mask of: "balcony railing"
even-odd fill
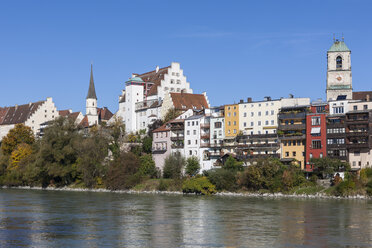
[[[172,136],[171,139],[172,141],[183,140],[184,140],[184,136]]]
[[[280,113],[278,117],[280,119],[304,119],[306,116],[307,115],[303,112],[299,113]]]
[[[289,134],[285,135],[282,135],[278,137],[282,140],[294,140],[305,139],[306,137],[306,135],[305,134],[297,135],[298,134],[294,135],[290,135]]]
[[[200,146],[201,147],[203,148],[210,147],[210,143],[201,143]]]
[[[345,147],[350,148],[369,148],[369,144],[367,143],[349,143],[345,145],[347,146]]]
[[[183,148],[184,148],[184,144],[172,144],[171,147],[172,149]]]
[[[209,133],[207,134],[203,134],[201,135],[201,139],[209,139],[210,138],[210,134]]]
[[[350,131],[346,133],[346,136],[349,137],[361,137],[368,136],[369,134],[367,130],[363,131],[359,131],[353,132]]]
[[[285,131],[288,130],[302,130],[306,128],[306,125],[304,124],[289,124],[287,125],[279,124],[278,129],[281,130]]]
[[[210,128],[210,123],[201,123],[200,126],[202,128]]]

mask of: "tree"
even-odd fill
[[[152,123],[148,125],[148,131],[147,135],[150,137],[154,136],[153,135],[153,131],[158,128],[162,126],[164,124],[162,120],[160,119],[158,119],[152,122]]]
[[[152,137],[148,136],[147,136],[143,138],[142,143],[142,151],[148,154],[151,154],[152,152]]]
[[[77,169],[77,163],[78,155],[77,146],[83,138],[79,132],[73,120],[69,118],[60,117],[52,122],[46,129],[43,137],[40,143],[40,148],[36,156],[35,167],[37,167],[41,174],[40,176],[43,180],[42,184],[45,186],[51,182],[58,186],[68,185],[76,180],[79,176],[79,172]]]
[[[243,169],[242,162],[235,161],[237,160],[231,156],[229,156],[226,161],[223,167],[224,169],[228,170],[237,171],[241,171]]]
[[[108,189],[115,190],[119,190],[128,189],[134,186],[141,181],[141,175],[139,174],[140,162],[137,156],[130,152],[121,152],[119,156],[112,161],[109,165],[107,176],[105,179],[105,184]]]
[[[11,154],[10,159],[11,157],[9,166],[8,164],[8,169],[17,169],[20,162],[25,159],[30,155],[32,154],[32,150],[31,145],[24,143],[22,143],[17,146],[17,147]]]
[[[197,175],[199,173],[200,169],[199,159],[197,157],[193,156],[187,159],[186,164],[185,173],[191,177]]]
[[[16,124],[14,128],[9,131],[7,135],[3,138],[1,145],[1,148],[4,155],[9,155],[16,149],[18,145],[22,143],[31,145],[32,144],[33,144],[35,140],[34,135],[30,127],[26,126],[23,124]]]
[[[152,178],[158,177],[157,176],[158,172],[154,162],[151,154],[145,154],[140,157],[140,164],[139,173],[144,176],[149,176]]]
[[[182,178],[182,170],[184,167],[186,163],[185,159],[180,152],[176,152],[176,153],[171,154],[165,159],[164,164],[163,173],[163,177],[166,178],[178,179]]]
[[[118,157],[120,154],[120,149],[121,145],[124,141],[125,133],[125,126],[122,121],[121,118],[115,118],[114,123],[113,123],[107,127],[110,139],[110,143],[109,148],[112,153],[114,157]]]
[[[182,111],[177,110],[173,108],[172,108],[168,110],[163,119],[163,123],[166,123],[176,118],[182,114]]]
[[[325,157],[321,158],[314,158],[310,159],[310,163],[313,164],[314,173],[315,171],[319,176],[324,177],[328,175],[334,174],[337,171],[342,171],[340,170],[346,171],[350,170],[350,166],[347,162],[343,162],[337,159],[333,159],[328,157]]]

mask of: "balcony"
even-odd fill
[[[344,138],[346,137],[346,133],[327,133],[327,138]]]
[[[306,125],[304,124],[289,124],[287,125],[279,124],[278,129],[283,131],[290,130],[302,130],[306,129]]]
[[[347,145],[346,143],[346,147],[349,149],[356,149],[365,148],[369,148],[369,144],[367,143],[348,143]]]
[[[204,134],[201,134],[201,139],[209,139],[210,138],[210,134],[208,133]]]
[[[287,134],[288,135],[282,135],[278,137],[282,140],[302,140],[306,138],[306,135],[304,134],[295,134],[291,135]]]
[[[206,129],[210,128],[210,123],[201,123],[200,126],[200,128],[205,128]]]
[[[163,147],[157,148],[153,147],[152,149],[152,153],[155,154],[164,153],[168,150],[164,147],[163,149]]]
[[[239,160],[255,159],[270,158],[280,158],[280,154],[256,154],[252,155],[238,155],[235,157]]]
[[[356,131],[352,132],[350,131],[346,133],[346,136],[349,137],[364,137],[369,135],[368,131],[366,130],[364,131]]]
[[[280,120],[287,119],[305,119],[306,115],[306,113],[302,112],[298,113],[279,113],[278,119],[279,118]]]
[[[220,151],[210,151],[210,156],[213,157],[211,156],[216,157],[216,156],[219,157],[223,156],[223,153]]]
[[[180,144],[173,144],[172,143],[171,148],[174,149],[184,148],[184,144],[182,143],[178,143]]]
[[[170,138],[173,142],[174,141],[184,140],[184,136],[174,136]]]
[[[222,145],[223,147],[223,143],[210,143],[210,147],[213,148],[221,148]]]
[[[327,149],[339,149],[346,148],[346,144],[327,144]]]
[[[174,130],[184,130],[184,126],[182,125],[172,125],[170,129],[173,131]]]
[[[210,143],[201,143],[200,146],[201,148],[205,148],[210,147]]]

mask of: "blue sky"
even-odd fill
[[[234,102],[251,97],[255,100],[261,100],[264,96],[281,97],[291,93],[298,97],[325,98],[326,74],[326,52],[332,44],[333,32],[338,38],[344,33],[346,43],[352,51],[353,90],[371,90],[372,46],[372,1],[366,1],[206,1],[159,1],[0,1],[0,106],[7,106],[41,100],[51,96],[59,109],[71,109],[85,113],[85,99],[89,85],[90,64],[93,60],[95,83],[99,106],[108,106],[114,113],[118,107],[118,97],[131,73],[140,73],[152,70],[158,65],[162,67],[167,66],[173,61],[179,61],[195,93],[206,91],[213,106]]]

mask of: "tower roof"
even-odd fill
[[[88,93],[86,99],[97,99],[96,93],[95,90],[93,75],[93,69],[91,64],[91,68],[90,81]]]
[[[329,50],[327,51],[330,52],[347,52],[351,50],[347,47],[347,46],[344,41],[335,40],[333,44]]]

